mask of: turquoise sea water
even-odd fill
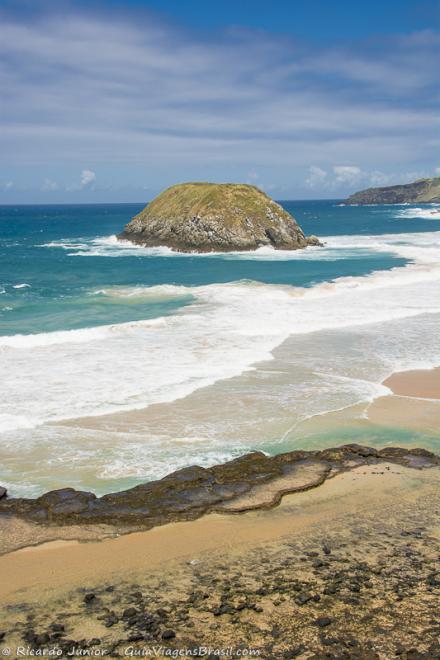
[[[362,419],[337,431],[321,429],[305,436],[298,431],[307,420],[370,401],[388,392],[380,383],[393,371],[440,365],[440,211],[439,205],[346,207],[335,201],[282,202],[307,233],[318,235],[326,245],[293,252],[263,248],[251,253],[181,255],[164,248],[139,248],[115,237],[143,204],[71,206],[0,206],[0,481],[17,493],[34,494],[52,487],[69,484],[103,493],[157,477],[187,464],[209,465],[257,448],[273,453],[299,447],[329,446],[352,439],[365,440],[374,444],[415,443],[436,448],[439,439],[435,431],[403,432],[398,429],[366,426]]]
[[[172,313],[179,307],[192,301],[191,294],[179,298],[146,300],[109,297],[99,292],[104,288],[122,286],[182,285],[187,287],[244,280],[309,287],[317,283],[348,275],[361,275],[403,264],[403,259],[391,253],[364,250],[343,249],[324,259],[317,251],[312,258],[301,260],[264,260],[251,257],[199,256],[173,256],[158,253],[142,254],[137,250],[118,251],[115,245],[107,242],[111,236],[120,232],[126,222],[142,208],[142,204],[0,207],[0,292],[0,334],[6,335],[47,332],[156,317]],[[298,219],[307,234],[328,235],[364,235],[418,231],[432,231],[432,221],[416,219],[397,219],[394,207],[339,207],[336,202],[285,202],[284,206]]]

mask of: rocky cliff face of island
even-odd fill
[[[346,200],[346,204],[363,204],[392,204],[415,203],[427,203],[440,202],[440,177],[428,179],[421,179],[408,184],[384,187],[371,188],[357,192],[352,195]]]
[[[242,184],[187,183],[173,186],[164,191],[127,224],[119,238],[149,247],[166,246],[180,252],[221,252],[254,250],[262,246],[271,246],[276,249],[296,250],[311,245],[321,245],[316,237],[307,238],[293,217],[278,204],[255,186]]]

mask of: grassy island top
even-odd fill
[[[255,186],[248,184],[196,182],[190,182],[171,186],[156,197],[146,208],[143,213],[155,218],[198,217],[215,217],[220,216],[227,221],[232,221],[241,217],[246,216],[255,218],[259,216],[266,218],[268,207],[275,206],[277,213],[286,217],[292,218],[283,208]]]
[[[177,184],[165,190],[152,201],[136,216],[128,223],[119,238],[147,246],[165,246],[178,251],[201,252],[247,250],[254,250],[263,246],[271,246],[277,249],[297,249],[312,245],[319,245],[319,241],[314,237],[306,238],[295,220],[285,209],[256,187],[248,184],[198,182]]]
[[[436,203],[440,202],[440,177],[419,179],[411,183],[375,188],[371,188],[357,192],[350,196],[347,201],[348,204],[385,204],[394,203],[398,204],[407,203]]]

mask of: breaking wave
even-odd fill
[[[117,287],[95,291],[99,295],[124,297],[143,296],[149,299],[190,295],[194,301],[172,316],[68,331],[0,337],[0,353],[3,372],[11,375],[1,387],[2,414],[0,424],[3,429],[32,426],[48,421],[142,408],[155,403],[175,400],[219,380],[236,376],[261,361],[271,359],[273,349],[291,335],[305,335],[325,330],[339,330],[440,313],[440,232],[413,234],[327,237],[319,258],[363,251],[391,252],[410,261],[409,265],[360,277],[344,277],[309,288],[242,282],[191,287],[165,285],[149,287]],[[421,364],[420,355],[429,356],[433,364],[440,362],[440,351],[433,340],[428,350],[401,356],[386,368],[408,368]],[[138,250],[143,248],[122,248],[111,241],[100,239],[104,250]],[[313,251],[288,253],[291,259],[308,258]],[[255,258],[280,258],[266,249]],[[374,382],[369,382],[367,389],[378,392],[384,391]],[[89,243],[83,250],[91,250]]]

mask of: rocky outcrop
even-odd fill
[[[385,204],[424,203],[440,202],[440,177],[428,179],[421,179],[408,184],[384,187],[371,188],[355,193],[348,198],[345,203],[350,205]]]
[[[293,217],[277,203],[253,185],[240,184],[187,183],[173,186],[164,191],[127,224],[124,230],[118,237],[147,247],[164,246],[183,252],[218,252],[254,250],[262,246],[271,246],[276,249],[293,250],[321,244],[315,236],[307,238]]]
[[[7,493],[7,489],[1,486],[0,487],[0,500],[4,497],[5,497]]]
[[[194,466],[179,470],[160,480],[142,484],[128,490],[98,497],[92,493],[66,488],[49,492],[36,499],[4,498],[0,501],[0,515],[12,515],[38,522],[60,525],[69,524],[100,523],[147,528],[173,521],[195,519],[210,511],[237,513],[251,509],[268,508],[277,505],[284,494],[306,490],[320,485],[328,478],[357,466],[389,462],[420,469],[440,465],[440,458],[424,449],[385,448],[380,450],[352,444],[320,451],[295,451],[270,457],[260,452],[253,452],[226,463],[208,468]]]

